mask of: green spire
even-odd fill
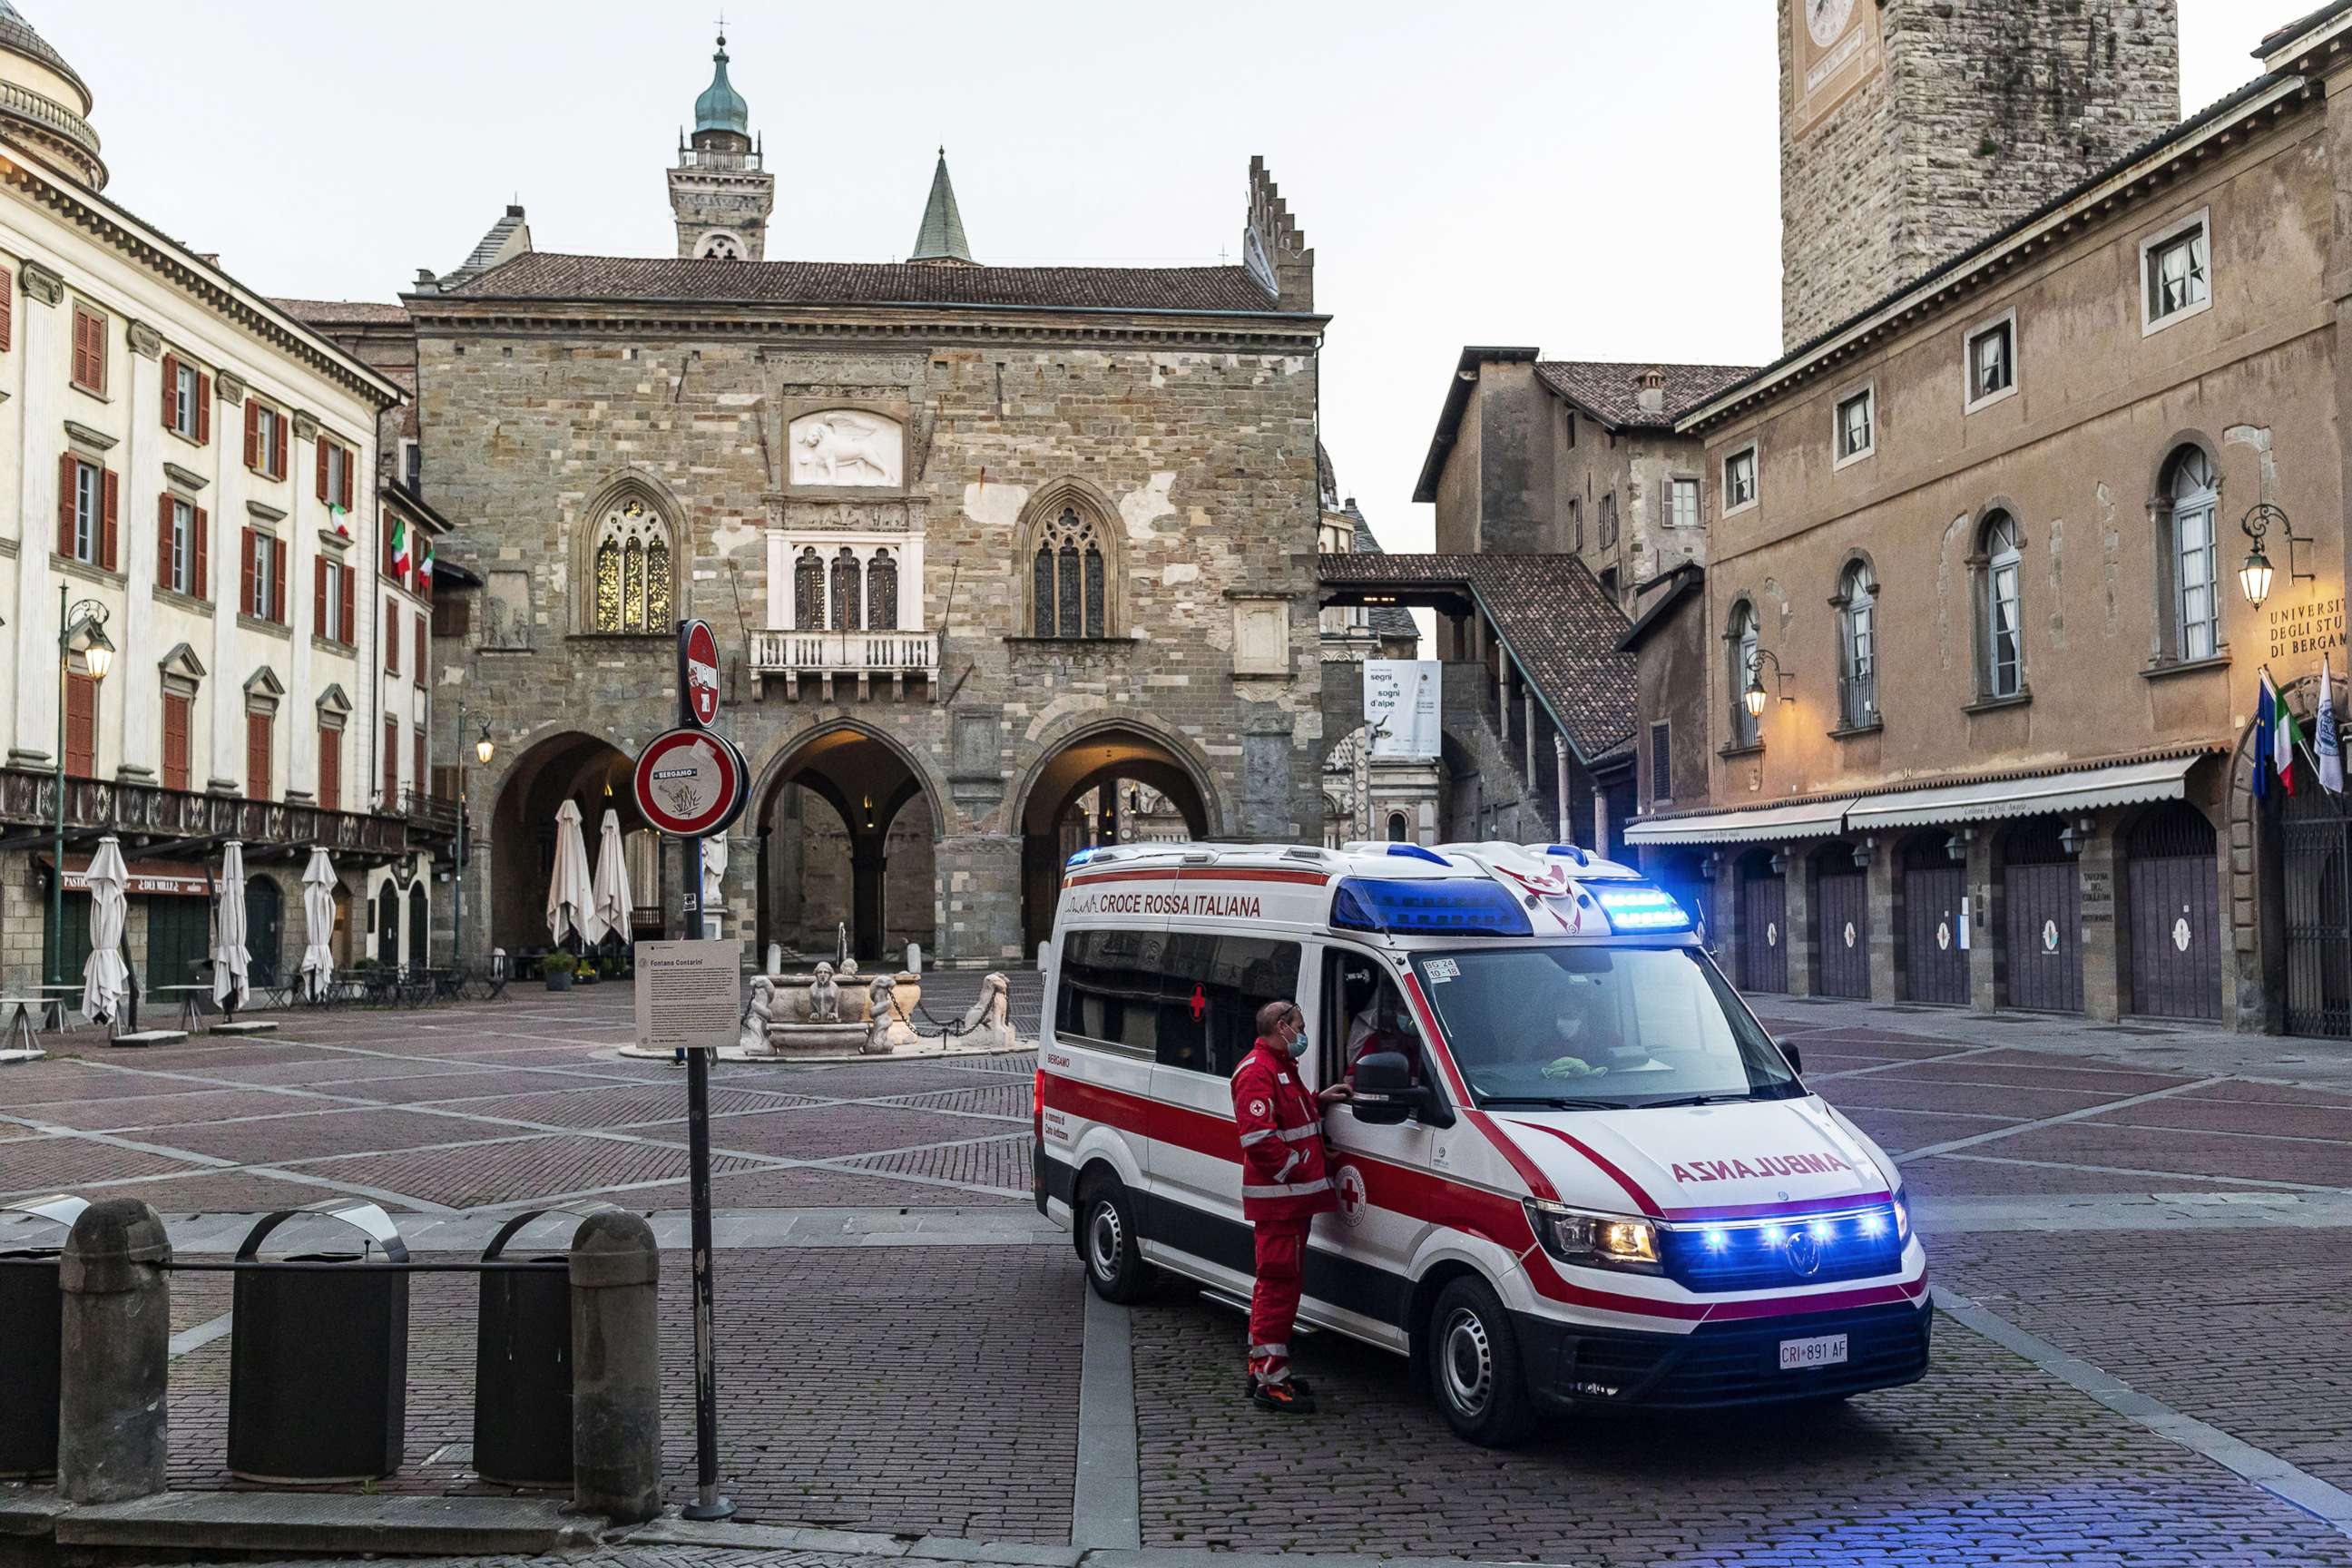
[[[941,146],[918,237],[908,263],[945,265],[978,265],[971,254]]]
[[[714,54],[714,77],[710,86],[697,99],[695,131],[698,134],[713,132],[730,132],[749,137],[749,114],[747,102],[732,87],[728,76],[729,55],[726,50],[723,31],[718,37],[718,47]]]

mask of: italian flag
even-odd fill
[[[2296,792],[2295,753],[2301,740],[2298,725],[2292,710],[2282,697],[2275,698],[2278,719],[2278,742],[2275,752],[2277,772],[2286,793],[2291,795]]]
[[[393,573],[397,576],[406,576],[412,568],[410,546],[404,521],[394,519],[391,544]]]
[[[424,542],[422,553],[417,571],[419,577],[429,584],[433,575],[434,564],[434,543],[428,536]]]

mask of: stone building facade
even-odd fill
[[[1784,342],[1793,348],[1855,313],[1895,282],[1908,280],[2007,226],[2060,191],[2169,129],[2179,116],[2177,0],[1779,0]]]
[[[1320,831],[1316,381],[1324,317],[1314,313],[1311,252],[1263,165],[1252,163],[1242,267],[1137,269],[636,259],[526,253],[443,289],[412,294],[426,489],[457,528],[446,551],[484,584],[444,619],[442,654],[499,741],[498,761],[467,779],[476,841],[467,909],[484,911],[473,940],[517,949],[544,942],[545,859],[554,805],[573,798],[593,825],[612,806],[634,839],[625,761],[672,721],[673,621],[709,618],[726,647],[723,720],[757,774],[717,889],[728,932],[784,942],[840,920],[867,956],[911,938],[949,964],[997,964],[1022,959],[1049,930],[1067,815],[1088,792],[1129,783],[1158,792],[1199,837],[1310,840]],[[811,915],[810,822],[836,823],[848,849],[845,895],[821,921]],[[663,847],[660,908],[676,910],[677,867]]]
[[[1676,738],[1674,788],[1631,833],[1648,864],[1701,907],[1744,987],[1904,1002],[2212,1020],[2235,1028],[2352,1036],[2352,816],[2300,760],[2301,791],[2258,790],[2252,727],[2265,671],[2309,735],[2325,664],[2346,673],[2345,330],[2338,286],[2352,244],[2342,204],[2352,5],[2336,4],[2264,42],[2261,77],[2136,154],[2045,201],[2001,237],[1888,292],[1837,331],[1707,400],[1679,422],[1717,479],[1707,565],[1660,592],[1637,637],[1646,722],[1704,731],[1704,799],[1680,782],[1697,749]],[[2275,574],[2241,572],[2259,552]]]

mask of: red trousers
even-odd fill
[[[1260,1384],[1286,1383],[1289,1375],[1289,1342],[1301,1296],[1304,1248],[1311,1220],[1301,1218],[1291,1220],[1265,1220],[1255,1223],[1255,1275],[1249,1323],[1248,1370]]]

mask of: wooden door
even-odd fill
[[[1859,869],[1843,869],[1820,873],[1816,880],[1815,936],[1820,960],[1820,994],[1853,999],[1867,999],[1870,994],[1869,972],[1870,928],[1866,874]]]
[[[2127,872],[2131,942],[2132,1013],[2156,1016],[2217,1021],[2221,1016],[2218,869],[2213,856],[2207,854],[2189,857],[2153,857],[2130,860]]]
[[[1740,883],[1740,910],[1739,986],[1747,992],[1784,993],[1788,990],[1787,946],[1784,878],[1768,871],[1745,875]]]
[[[205,899],[157,896],[147,898],[148,932],[143,987],[150,992],[159,986],[194,984],[199,979],[198,967],[209,955],[209,905]]]
[[[252,877],[247,883],[245,898],[247,927],[246,944],[248,955],[248,974],[254,985],[276,983],[282,975],[283,919],[282,895],[276,882],[265,877]]]
[[[2083,958],[2081,946],[2080,878],[2077,865],[2070,859],[2048,863],[2011,865],[2005,868],[2003,951],[2007,984],[2006,1004],[2013,1008],[2078,1013],[2083,1010]]]
[[[1948,862],[1941,865],[1916,865],[1904,870],[1905,924],[1905,966],[1908,1000],[1932,1005],[1966,1005],[1969,1001],[1969,956],[1961,944],[1962,901],[1967,889],[1964,867]]]

